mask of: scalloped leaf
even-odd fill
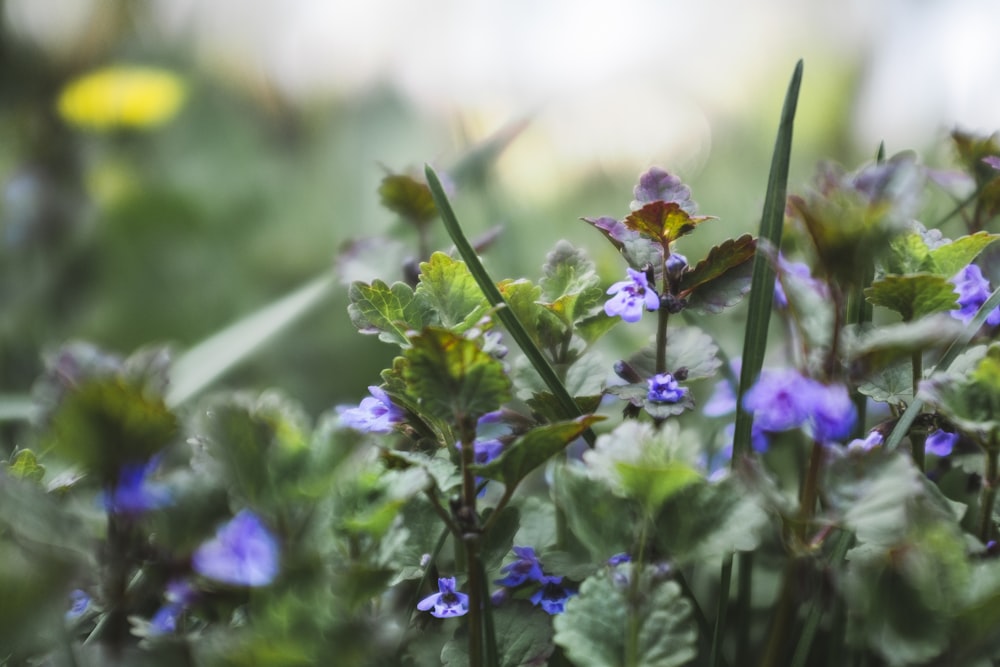
[[[877,402],[886,403],[897,406],[905,406],[913,400],[912,372],[910,363],[903,361],[886,367],[871,375],[867,381],[862,383],[858,387],[859,392]]]
[[[852,373],[858,377],[864,377],[874,370],[883,368],[903,358],[909,357],[914,353],[950,345],[964,328],[959,321],[946,315],[935,315],[914,321],[886,325],[858,334],[847,328],[849,333],[845,341],[846,356],[850,361]]]
[[[509,487],[516,486],[521,480],[556,454],[560,452],[593,424],[605,418],[595,415],[587,415],[577,419],[549,424],[532,429],[509,444],[497,458],[487,464],[473,467],[477,475],[502,482]]]
[[[600,285],[600,278],[596,272],[594,264],[582,250],[576,248],[566,240],[560,240],[552,252],[547,255],[540,284],[542,291],[542,300],[550,303],[568,294],[577,294]]]
[[[628,228],[658,240],[662,246],[666,246],[694,230],[696,226],[707,220],[715,219],[711,216],[692,216],[685,211],[678,202],[667,202],[659,200],[646,204],[630,214],[623,221]]]
[[[429,261],[420,264],[421,275],[415,293],[416,297],[424,307],[435,315],[434,323],[459,333],[466,330],[478,322],[489,311],[489,304],[464,262],[457,260],[442,252],[434,252]]]
[[[892,239],[887,253],[883,261],[886,274],[908,274],[931,270],[928,268],[930,252],[926,243],[919,233],[908,233]]]
[[[685,273],[681,278],[679,296],[686,297],[692,292],[702,288],[711,289],[711,283],[720,278],[732,270],[752,260],[756,251],[756,240],[749,233],[734,239],[729,239],[711,249],[706,257],[693,268]],[[707,300],[702,295],[701,300]]]
[[[427,185],[410,176],[403,174],[390,174],[383,178],[378,189],[382,205],[408,221],[420,225],[424,224],[437,217],[437,210],[431,193]]]
[[[497,653],[499,657],[499,667],[529,667],[545,664],[554,649],[552,638],[553,633],[548,614],[527,601],[513,600],[492,611]],[[471,664],[468,652],[468,639],[462,634],[450,640],[443,648],[440,659],[444,667],[466,667]]]
[[[473,420],[496,409],[511,398],[511,384],[501,361],[483,351],[477,343],[451,331],[434,327],[428,327],[410,338],[411,347],[404,351],[405,364],[402,370],[407,392],[419,406],[431,416],[455,422],[461,418]]]
[[[952,243],[943,245],[929,252],[930,263],[926,270],[934,272],[949,278],[953,276],[975,259],[979,254],[995,241],[1000,238],[1000,234],[991,234],[982,231],[955,239]]]
[[[8,474],[15,478],[22,479],[36,483],[41,482],[45,474],[45,467],[38,461],[37,457],[33,451],[29,449],[22,449],[17,452],[6,466]]]
[[[874,282],[863,291],[867,300],[874,305],[886,307],[900,314],[905,323],[934,313],[948,311],[957,307],[957,296],[954,285],[943,276],[925,273],[904,275],[888,275]]]
[[[602,571],[584,581],[578,594],[569,599],[564,613],[553,618],[555,642],[563,648],[573,664],[582,667],[616,667],[627,664],[627,656],[631,653],[635,664],[647,667],[682,667],[696,658],[698,633],[690,601],[686,599],[677,583],[659,578],[654,569],[647,567],[639,574],[631,563],[617,566],[613,575]],[[630,600],[628,579],[640,576],[637,589],[643,592],[636,600]],[[635,639],[634,654],[625,646],[631,637]]]
[[[545,308],[536,302],[541,298],[542,291],[541,287],[535,285],[526,279],[517,280],[506,280],[498,284],[498,288],[508,307],[521,323],[528,335],[537,343],[539,339],[539,322],[540,312]]]
[[[358,282],[352,284],[348,295],[351,302],[347,308],[352,323],[362,334],[377,334],[380,340],[406,347],[410,344],[408,334],[412,331],[419,330],[428,323],[429,313],[424,304],[416,298],[414,290],[404,283],[398,282],[390,286],[380,280],[376,280],[369,284]]]
[[[982,443],[1000,436],[1000,343],[993,343],[976,366],[965,376],[950,372],[938,373],[920,385],[920,396],[933,405],[960,429],[978,437]]]
[[[688,374],[686,382],[715,376],[722,363],[717,356],[719,351],[714,339],[700,328],[695,326],[684,326],[669,329],[666,362],[668,371],[673,372],[681,368],[687,368]],[[650,377],[655,374],[655,339],[629,359],[629,363],[642,377]]]
[[[630,551],[635,543],[640,524],[638,507],[635,503],[613,494],[606,485],[591,477],[583,467],[575,463],[568,465],[564,463],[554,466],[551,492],[553,503],[563,511],[571,534],[585,546],[594,560],[600,562],[615,554]]]

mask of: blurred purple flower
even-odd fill
[[[711,417],[718,417],[735,412],[737,405],[736,397],[731,383],[724,377],[715,386],[711,395],[702,408],[702,414]],[[741,358],[737,357],[731,360],[729,365],[735,377],[739,378],[741,371]]]
[[[955,285],[955,291],[958,295],[958,307],[949,312],[953,317],[967,324],[971,321],[979,309],[988,298],[991,292],[989,282],[983,275],[980,267],[974,264],[970,264],[962,269],[949,281]],[[1000,305],[987,316],[986,323],[992,326],[1000,325]]]
[[[624,553],[619,553],[612,556],[607,560],[607,566],[615,567],[621,564],[628,563],[632,560],[630,554]]]
[[[89,608],[91,601],[91,597],[81,589],[75,589],[69,594],[70,606],[64,617],[68,620],[73,620],[83,615]]]
[[[884,438],[882,434],[877,430],[873,430],[863,439],[854,439],[846,446],[850,450],[858,450],[869,451],[883,444]]]
[[[279,553],[277,540],[253,512],[244,509],[217,530],[215,537],[203,543],[192,555],[192,567],[199,574],[213,580],[237,586],[264,586],[270,584],[277,575],[279,567]]]
[[[655,403],[676,403],[682,400],[688,393],[688,388],[680,386],[672,374],[668,373],[662,373],[653,376],[647,380],[649,388],[647,395],[648,400]]]
[[[656,201],[674,202],[690,215],[696,214],[697,206],[691,199],[691,192],[689,187],[682,182],[680,178],[671,174],[662,168],[654,166],[644,173],[640,175],[638,183],[635,187],[633,193],[635,198],[631,205],[632,210],[636,210],[649,203]]]
[[[666,269],[668,274],[673,278],[679,277],[688,266],[687,258],[683,255],[676,252],[671,252],[666,261]]]
[[[842,440],[848,436],[856,423],[857,416],[855,407],[844,385],[827,385],[803,376],[797,371],[790,369],[764,370],[757,382],[744,396],[744,408],[754,413],[753,427],[759,433],[784,431],[808,424],[811,428],[813,438],[822,442]]]
[[[508,587],[515,587],[529,581],[541,582],[544,577],[540,563],[532,547],[520,546],[513,546],[512,550],[518,559],[502,567],[499,572],[507,575],[502,579],[495,581],[497,585]]]
[[[615,295],[604,304],[604,312],[611,317],[618,315],[626,322],[636,322],[640,320],[644,310],[655,311],[659,306],[659,298],[655,291],[649,287],[646,274],[628,267],[627,272],[630,279],[612,284],[607,290],[607,294]]]
[[[1000,170],[1000,156],[991,156],[993,155],[982,158],[982,162],[983,162],[994,169]]]
[[[434,617],[445,618],[462,616],[468,613],[468,595],[455,591],[456,579],[452,578],[438,578],[439,592],[431,595],[418,602],[417,607],[419,611],[429,611]]]
[[[176,632],[178,621],[185,608],[183,604],[172,602],[168,602],[159,608],[150,621],[149,632],[152,635],[158,635],[171,634]]]
[[[544,576],[540,582],[542,586],[529,598],[533,604],[540,607],[546,612],[551,615],[559,614],[565,611],[565,605],[569,598],[577,593],[562,585],[563,577]]]
[[[791,262],[786,259],[783,254],[779,253],[777,261],[778,268],[774,291],[774,302],[777,308],[785,310],[789,305],[783,283],[788,280],[797,281],[806,285],[813,291],[821,295],[828,294],[828,288],[825,283],[812,277],[811,270],[807,264],[800,262]]]
[[[370,397],[365,397],[357,407],[338,406],[338,410],[342,423],[346,426],[362,432],[375,433],[391,433],[394,425],[404,420],[404,412],[394,405],[385,391],[376,386],[369,386]]]
[[[958,433],[950,433],[941,429],[937,429],[929,434],[925,442],[925,451],[938,457],[945,457],[951,455],[953,450],[959,439]]]
[[[124,464],[120,470],[118,483],[113,489],[104,491],[101,497],[102,504],[107,512],[124,516],[135,516],[151,510],[161,508],[171,504],[172,498],[169,489],[163,484],[150,482],[148,478],[156,468],[161,457],[155,455],[149,462],[140,464],[134,463]]]

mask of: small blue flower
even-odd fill
[[[925,442],[925,451],[938,457],[945,457],[951,455],[953,450],[959,439],[958,433],[950,433],[941,429],[937,429],[929,434]]]
[[[811,404],[808,409],[809,415],[809,424],[811,428],[813,438],[821,442],[842,441],[848,437],[853,430],[857,419],[857,411],[846,387],[840,384],[825,385],[811,380],[813,386],[812,391]]]
[[[731,382],[724,378],[715,384],[712,394],[702,408],[702,412],[705,416],[716,417],[734,413],[737,407],[737,400]],[[741,357],[730,360],[730,366],[735,377],[739,378],[741,371]]]
[[[134,516],[170,505],[172,501],[170,491],[165,485],[149,481],[149,477],[158,465],[160,457],[156,456],[146,463],[125,463],[120,470],[118,483],[113,489],[104,491],[101,497],[101,503],[109,513],[126,516]]]
[[[688,262],[686,257],[680,253],[672,252],[668,257],[666,263],[666,269],[668,274],[672,277],[679,277],[688,266]]]
[[[671,373],[662,373],[653,376],[647,380],[649,388],[647,395],[647,399],[652,402],[659,403],[677,403],[683,399],[688,393],[688,388],[681,387]]]
[[[630,279],[612,284],[607,290],[607,294],[615,295],[604,304],[604,312],[611,317],[618,315],[626,322],[636,322],[640,320],[644,310],[654,311],[658,309],[660,302],[657,293],[649,286],[646,274],[628,267],[627,272]]]
[[[375,433],[392,433],[395,424],[402,422],[405,416],[402,410],[395,406],[385,391],[376,386],[369,386],[370,397],[365,397],[357,407],[338,406],[338,410],[342,423],[346,426],[362,432]]]
[[[529,598],[533,604],[540,607],[546,612],[551,615],[559,614],[565,611],[565,605],[569,597],[577,593],[562,585],[563,577],[544,576],[541,581],[541,587]]]
[[[80,589],[75,589],[69,594],[70,602],[70,607],[64,616],[68,620],[73,620],[82,616],[88,609],[91,602],[91,598],[87,593]]]
[[[845,387],[839,384],[827,385],[803,376],[797,371],[790,369],[765,370],[755,384],[744,396],[744,408],[754,413],[753,427],[757,435],[787,430],[809,424],[813,438],[821,442],[840,441],[847,437],[853,429],[857,418],[856,409]]]
[[[175,602],[168,602],[159,608],[150,621],[149,630],[149,634],[155,636],[169,634],[176,632],[178,622],[185,608],[183,604]]]
[[[983,275],[980,267],[970,263],[949,280],[955,287],[955,291],[958,295],[958,307],[949,312],[953,317],[960,320],[965,324],[969,323],[989,296],[991,292],[989,282]],[[987,317],[986,323],[992,326],[1000,325],[1000,307],[996,307]]]
[[[607,565],[611,567],[615,567],[621,564],[631,562],[631,556],[628,554],[623,552],[614,555],[607,560]]]
[[[863,439],[853,439],[847,446],[848,450],[854,451],[858,450],[863,451],[870,451],[883,444],[884,438],[882,434],[877,430],[873,430]]]
[[[462,616],[468,613],[468,595],[455,591],[456,579],[452,578],[438,578],[439,592],[426,597],[417,604],[418,611],[429,611],[434,617],[445,618]]]
[[[512,550],[518,559],[504,566],[500,570],[501,574],[506,573],[506,577],[494,582],[498,585],[508,587],[515,587],[529,581],[541,582],[544,577],[540,563],[532,547],[513,546]]]
[[[223,583],[240,586],[264,586],[270,584],[277,575],[279,566],[279,554],[277,540],[253,512],[244,509],[217,530],[215,537],[203,543],[192,555],[192,568],[203,576]]]

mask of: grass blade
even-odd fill
[[[38,411],[30,395],[0,395],[0,422],[9,421],[29,421],[34,418]]]
[[[496,285],[483,266],[474,250],[464,234],[435,171],[427,164],[425,171],[428,185],[445,226],[456,248],[482,291],[491,305],[497,308],[496,314],[511,336],[529,360],[558,402],[563,418],[573,419],[583,415],[583,413],[547,360],[512,311],[506,307],[506,303]],[[592,447],[595,436],[589,428],[583,436]]]
[[[758,252],[754,259],[739,387],[733,451],[733,462],[751,450],[750,440],[752,417],[742,407],[742,396],[759,375],[764,360],[774,291],[775,273],[763,253]],[[772,159],[758,238],[767,242],[777,250],[780,246],[783,228],[789,166],[794,122],[804,63],[800,59],[796,65],[785,98]],[[721,663],[721,650],[727,622],[728,594],[732,572],[732,561],[728,559],[721,571],[720,596],[709,664],[716,667]],[[749,585],[738,591],[737,609],[749,608]],[[741,569],[753,567],[750,558],[741,554]],[[750,582],[750,577],[741,577],[741,581]]]
[[[249,357],[256,351],[320,303],[329,293],[336,282],[332,273],[325,273],[299,289],[266,306],[199,343],[179,357],[173,364],[171,383],[166,396],[166,403],[172,407],[182,404],[203,390],[224,373]]]

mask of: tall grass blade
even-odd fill
[[[202,391],[227,371],[249,357],[261,347],[281,333],[298,319],[317,306],[330,292],[336,281],[332,273],[325,273],[292,293],[266,306],[199,343],[179,357],[173,364],[171,382],[166,398],[167,404],[172,407],[182,404]]]
[[[758,252],[754,260],[743,351],[733,449],[733,462],[750,451],[750,441],[752,417],[742,407],[742,397],[759,375],[764,360],[774,291],[775,273],[764,254]],[[800,59],[796,65],[785,97],[771,164],[758,238],[767,242],[776,250],[780,248],[784,219],[788,175],[794,122],[804,63]],[[713,667],[720,665],[722,644],[725,634],[729,601],[728,594],[732,572],[732,562],[728,558],[722,569],[718,609],[709,663]],[[737,610],[749,609],[749,586],[738,591]],[[741,554],[740,569],[753,567],[750,556]],[[741,581],[750,582],[750,577],[741,577]]]

